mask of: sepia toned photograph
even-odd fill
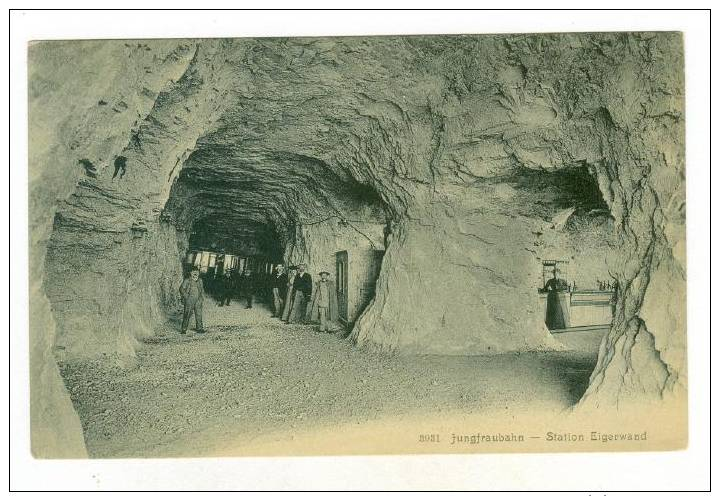
[[[161,39],[36,40],[27,45],[31,449],[35,458],[156,458],[327,455],[649,451],[682,450],[688,445],[688,419],[684,41],[680,31]]]

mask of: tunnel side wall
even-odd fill
[[[415,353],[456,354],[482,354],[509,351],[555,349],[560,348],[546,330],[536,304],[538,263],[535,255],[526,249],[533,246],[532,226],[498,216],[462,218],[462,212],[455,208],[451,218],[444,209],[432,215],[438,224],[432,226],[410,221],[396,225],[390,238],[378,281],[375,303],[362,315],[351,336],[359,345],[382,350]]]
[[[187,241],[183,233],[178,233],[172,225],[154,222],[144,226],[142,230],[96,234],[91,237],[92,244],[86,242],[78,247],[78,238],[84,235],[74,230],[55,229],[52,236],[51,250],[47,259],[48,294],[57,324],[65,331],[59,334],[55,346],[57,357],[63,360],[103,356],[122,360],[134,356],[140,340],[153,334],[155,328],[166,321],[168,313],[179,310],[179,287],[183,278],[181,262],[187,250]]]
[[[295,265],[302,262],[306,263],[308,271],[315,279],[321,270],[329,271],[333,280],[336,276],[336,253],[341,251],[348,250],[368,251],[373,249],[380,250],[384,249],[384,242],[383,235],[384,225],[371,221],[360,223],[355,223],[355,228],[347,226],[338,225],[337,218],[321,224],[298,226],[295,236],[287,245],[285,251],[285,260],[288,265]]]
[[[58,327],[48,294],[54,294],[46,276],[46,258],[57,213],[67,208],[67,202],[77,190],[77,185],[91,174],[112,173],[112,161],[127,145],[140,120],[151,111],[157,97],[169,83],[182,75],[193,56],[188,46],[172,41],[158,41],[139,43],[89,41],[80,43],[70,42],[32,43],[29,48],[29,166],[29,178],[30,382],[31,443],[33,455],[39,458],[75,458],[87,456],[80,423],[60,376],[55,356],[57,336],[67,330]],[[70,249],[65,257],[88,258],[82,245],[93,246],[93,234],[77,238],[78,246]],[[93,277],[92,287],[101,287],[107,268],[95,274],[83,269],[78,277]],[[125,306],[123,301],[107,301],[104,305]],[[87,169],[78,162],[86,159],[93,165]],[[118,230],[115,219],[110,218],[111,230]],[[102,78],[97,71],[102,68]],[[97,329],[94,322],[90,329]],[[91,268],[94,261],[89,258]]]
[[[38,45],[47,66],[67,57],[67,67],[52,75],[54,84],[75,85],[92,76],[97,57],[118,61],[114,68],[116,79],[108,78],[106,86],[94,85],[95,94],[76,95],[63,86],[38,93],[37,106],[69,102],[75,111],[53,129],[60,160],[71,172],[76,185],[67,197],[61,198],[53,220],[53,232],[49,239],[45,289],[58,324],[57,351],[61,359],[103,356],[112,356],[123,362],[133,357],[139,339],[152,334],[154,327],[178,306],[177,292],[182,280],[181,268],[188,241],[189,227],[172,223],[163,211],[184,161],[209,122],[213,122],[226,85],[219,74],[203,74],[201,60],[214,58],[217,43],[199,44],[179,40],[175,41],[127,43],[112,42],[53,44]],[[126,157],[126,168],[122,172],[114,168],[115,158],[118,154]],[[51,120],[67,114],[57,111],[46,118]],[[90,171],[80,160],[88,160],[94,165]],[[44,72],[37,80],[50,77]]]

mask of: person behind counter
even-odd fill
[[[547,281],[543,289],[548,294],[547,299],[546,317],[545,322],[549,329],[566,329],[568,320],[568,312],[565,306],[565,302],[561,294],[568,289],[568,285],[566,281],[558,277],[557,269],[553,268],[553,277]]]

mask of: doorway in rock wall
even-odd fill
[[[354,323],[374,297],[377,278],[379,274],[384,251],[368,249],[366,250],[357,250],[341,251],[336,253],[336,275],[339,319],[346,325],[350,325]]]

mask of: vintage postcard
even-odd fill
[[[687,446],[684,36],[676,31],[595,33],[271,38],[157,39],[35,41],[28,45],[30,297],[30,374],[32,449],[36,458],[216,457],[223,456],[678,450]]]

